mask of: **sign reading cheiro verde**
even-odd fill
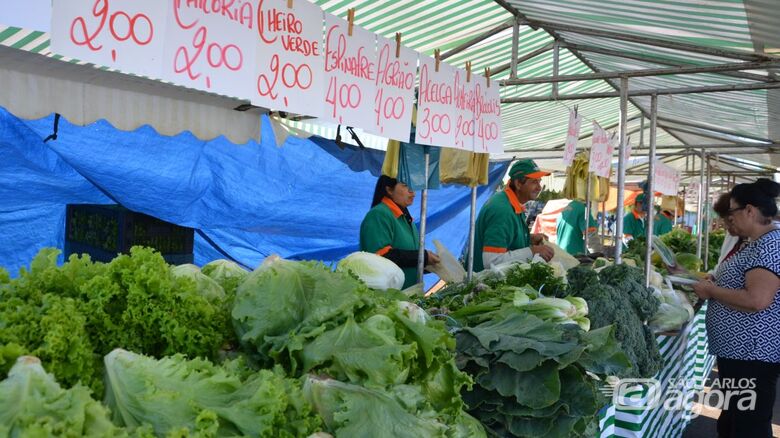
[[[255,42],[257,58],[254,93],[251,100],[257,106],[320,117],[325,107],[311,103],[322,101],[324,93],[324,64],[322,43],[323,11],[315,5],[307,1],[296,1],[290,9],[285,0],[264,0],[258,3],[257,20],[257,37]]]

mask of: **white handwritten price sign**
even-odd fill
[[[474,147],[475,123],[474,119],[475,113],[475,91],[474,84],[469,77],[468,80],[466,70],[456,69],[454,85],[454,107],[452,110],[452,118],[455,122],[454,129],[454,146],[459,149],[473,151]]]
[[[358,26],[353,26],[353,34],[348,36],[348,22],[327,13],[325,19],[325,66],[324,70],[325,88],[324,105],[325,109],[323,117],[336,123],[363,128],[374,126],[374,105],[376,69],[376,40],[374,34]]]
[[[159,78],[162,70],[163,47],[167,10],[166,3],[156,0],[72,0],[56,0],[53,4],[51,31],[51,50],[58,54],[140,75]]]
[[[418,53],[401,45],[397,58],[396,53],[397,45],[395,41],[382,37],[377,37],[377,57],[376,61],[377,73],[375,81],[376,87],[374,103],[374,125],[364,129],[376,134],[404,142],[410,141],[412,115]]]
[[[610,143],[607,133],[598,124],[594,122],[593,127],[592,143],[589,162],[589,171],[594,173],[599,176],[604,177],[610,177],[610,172],[612,153],[609,143]]]
[[[255,89],[251,100],[255,105],[273,109],[320,117],[323,109],[321,105],[313,105],[312,102],[322,102],[324,94],[324,64],[322,46],[323,12],[319,7],[307,1],[295,1],[292,9],[287,7],[287,2],[283,0],[264,0],[258,3],[256,33],[256,49],[257,57]]]
[[[472,80],[474,87],[476,100],[474,118],[475,122],[474,145],[474,151],[482,153],[504,153],[501,129],[501,114],[499,88],[498,83],[491,83],[489,87],[484,76],[473,75]]]
[[[189,87],[234,97],[246,98],[252,95],[255,73],[255,42],[253,4],[249,2],[237,3],[233,6],[223,8],[221,2],[184,2],[180,0],[174,0],[171,12],[168,14],[165,37],[165,48],[162,77],[174,83]]]
[[[568,166],[572,163],[576,153],[576,149],[579,137],[580,130],[581,128],[582,116],[573,110],[570,110],[568,127],[563,159],[564,165]]]
[[[657,160],[654,167],[654,190],[665,195],[677,195],[680,179],[680,175],[678,171],[671,167]]]
[[[454,106],[454,90],[455,70],[456,69],[442,62],[437,72],[434,59],[426,56],[420,56],[420,65],[416,130],[415,142],[419,144],[455,148],[455,120],[453,120]]]

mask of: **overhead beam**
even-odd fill
[[[669,88],[663,89],[633,90],[629,90],[628,94],[633,97],[638,96],[650,96],[654,94],[661,95],[674,95],[704,93],[720,92],[743,91],[780,88],[780,82],[767,83],[727,85],[692,87]],[[525,97],[505,98],[500,101],[503,103],[515,103],[544,102],[560,100],[577,100],[607,98],[612,98],[619,97],[619,92],[602,92],[598,93],[591,93],[559,95],[555,99],[551,96],[533,96]]]
[[[602,129],[607,130],[613,129],[619,127],[619,121],[612,124],[606,126],[602,126]],[[593,133],[591,130],[591,132],[579,136],[577,141],[586,139],[592,137]],[[549,151],[557,151],[564,147],[565,147],[565,142],[554,146]],[[628,121],[632,121],[637,119],[637,118],[641,117],[641,114],[637,114],[630,117],[629,116]]]
[[[549,51],[553,48],[553,43],[550,43],[544,46],[517,58],[517,66],[533,58]],[[491,77],[496,74],[500,73],[509,69],[511,70],[511,62],[500,66],[495,69],[491,69]]]
[[[653,46],[720,57],[730,59],[735,59],[749,61],[772,60],[780,59],[776,56],[735,50],[702,46],[694,44],[673,41],[660,38],[637,35],[613,31],[608,31],[559,23],[537,20],[526,20],[523,24],[536,28],[542,28],[548,31],[563,32],[570,32],[584,35],[595,36]]]
[[[760,61],[758,62],[749,62],[731,63],[701,66],[692,66],[646,69],[638,69],[619,71],[601,72],[582,74],[541,77],[508,79],[500,81],[500,85],[504,86],[538,84],[578,81],[613,79],[625,77],[642,77],[687,74],[708,73],[728,71],[751,70],[767,69],[780,67],[780,61]]]
[[[732,131],[725,130],[721,128],[714,127],[704,124],[688,121],[684,121],[666,117],[659,117],[659,120],[670,123],[692,127],[731,136],[745,138],[766,143],[771,143],[771,140],[746,134],[739,133]]]
[[[759,143],[758,146],[771,143],[769,140],[764,140],[748,137],[738,134],[730,134],[715,130],[704,131],[699,131],[687,127],[671,126],[663,122],[662,126],[667,130],[673,130],[679,132],[698,136],[718,140],[730,141],[725,137],[734,136],[758,140],[767,143]],[[668,123],[674,123],[673,121]]]
[[[575,50],[579,52],[584,52],[601,54],[616,57],[674,67],[681,67],[693,65],[692,64],[673,62],[656,58],[651,56],[611,49],[587,45],[567,43],[565,47],[571,50]],[[715,74],[744,79],[766,82],[771,82],[776,80],[768,76],[752,73],[733,71],[723,71],[719,72],[711,72]]]
[[[505,30],[513,26],[515,19],[513,18],[484,33],[477,36],[442,54],[440,59],[444,60],[467,49],[472,46]]]

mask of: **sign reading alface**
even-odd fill
[[[54,53],[170,83],[247,100],[258,106],[322,118],[335,123],[351,125],[378,135],[406,142],[410,141],[418,56],[416,52],[323,11],[309,1],[263,0],[210,1],[178,0],[58,0],[53,3],[51,42]],[[486,79],[442,63],[437,70],[429,58],[423,57],[420,64],[417,142],[478,152],[502,153],[499,87],[489,85]]]

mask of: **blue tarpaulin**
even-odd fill
[[[82,127],[60,120],[57,139],[43,142],[53,131],[54,115],[38,120],[21,120],[0,107],[0,260],[13,276],[41,247],[63,247],[66,204],[121,204],[129,209],[197,230],[195,244],[195,263],[201,265],[218,258],[231,258],[252,269],[273,253],[289,259],[313,259],[331,263],[358,249],[359,226],[368,208],[385,152],[351,147],[340,148],[334,141],[316,136],[306,139],[290,136],[282,147],[276,147],[268,119],[263,117],[262,141],[236,145],[222,137],[205,142],[186,132],[172,137],[160,135],[148,125],[131,132],[117,130],[104,120]],[[433,248],[432,239],[439,239],[458,256],[467,240],[470,199],[470,188],[454,185],[429,191],[427,248]],[[506,171],[506,163],[491,164],[489,185],[478,189],[478,206],[484,204]],[[419,221],[419,195],[410,210]]]

